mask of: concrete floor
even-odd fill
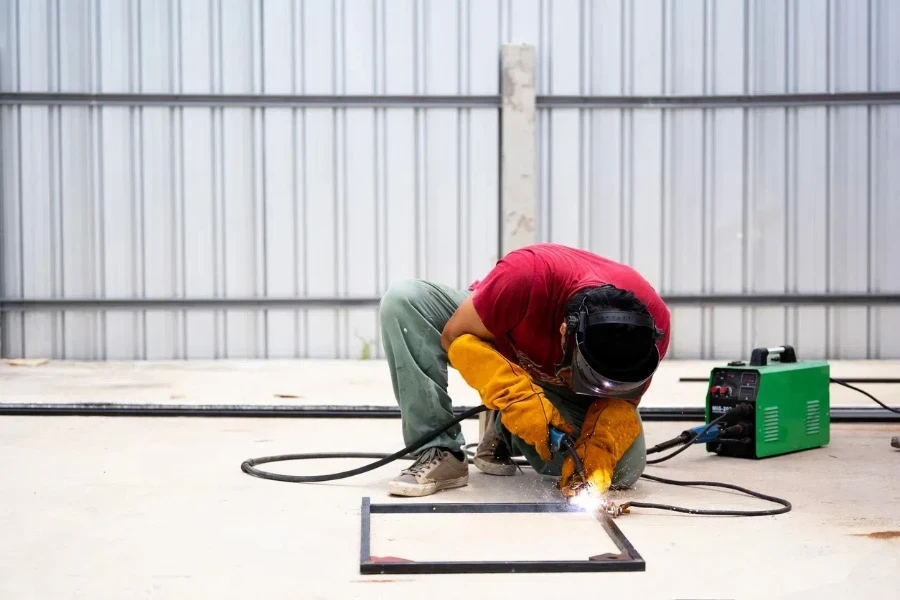
[[[710,456],[697,447],[648,472],[673,478],[722,480],[790,499],[794,507],[790,514],[759,518],[709,518],[638,509],[616,521],[648,563],[644,574],[361,576],[358,572],[360,498],[367,495],[375,502],[397,502],[386,494],[386,483],[401,467],[395,464],[352,479],[312,486],[253,479],[239,471],[244,458],[274,454],[349,450],[389,452],[401,445],[398,420],[333,420],[53,417],[0,417],[0,598],[299,598],[546,597],[556,594],[650,598],[896,598],[900,592],[900,452],[889,447],[890,436],[900,434],[900,426],[835,425],[829,447],[755,462]],[[50,364],[35,368],[0,367],[0,402],[116,400],[126,402],[279,402],[386,404],[392,402],[382,363],[160,365]],[[373,527],[373,553],[426,558],[569,558],[594,548],[605,552],[607,542],[596,523],[587,519],[523,516],[512,529],[464,515],[454,520],[431,515],[415,517],[415,527],[400,518],[378,520]],[[426,502],[555,501],[553,483],[528,470],[511,478],[489,477],[471,467],[469,486],[420,500]],[[617,497],[705,508],[771,506],[730,492],[679,488],[644,481]],[[689,384],[672,383],[678,376],[703,375],[706,363],[674,364],[656,391],[654,404],[700,405]],[[362,461],[318,461],[312,464],[284,463],[271,467],[284,472],[324,472],[352,468]],[[834,375],[897,375],[896,364],[834,365]],[[686,427],[684,423],[647,423],[650,443],[671,437]],[[334,395],[325,394],[329,375],[343,375]],[[893,403],[889,386],[871,386],[872,392]],[[456,382],[460,405],[476,403]],[[477,422],[465,422],[468,440],[476,441]],[[300,395],[304,398],[272,398],[273,394]]]

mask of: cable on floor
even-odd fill
[[[661,483],[679,486],[705,486],[725,488],[740,492],[750,496],[778,504],[783,508],[764,510],[711,510],[686,508],[672,505],[634,501],[629,501],[621,505],[622,509],[632,507],[665,510],[682,513],[709,516],[771,516],[789,512],[792,508],[791,503],[784,499],[754,491],[743,487],[727,483],[707,481],[685,481],[669,479],[642,473],[642,478]]]
[[[410,454],[438,436],[446,430],[466,419],[486,410],[487,406],[481,405],[464,412],[444,425],[433,430],[397,452],[389,455],[373,453],[326,453],[292,454],[263,457],[245,460],[241,466],[241,470],[250,475],[261,478],[278,481],[296,483],[315,483],[343,479],[371,471],[399,459],[414,459]],[[257,465],[269,463],[297,460],[324,459],[336,459],[338,458],[380,458],[376,462],[351,470],[331,474],[309,475],[288,475],[268,472],[255,468]]]
[[[863,390],[842,380],[830,378],[830,382],[837,384],[858,392],[868,397],[883,408],[891,412],[900,414],[900,409],[891,407],[885,404],[870,393]]]
[[[438,436],[450,427],[486,410],[487,406],[481,405],[464,412],[441,427],[435,429],[396,453],[390,454],[353,452],[292,454],[263,457],[245,460],[240,467],[243,472],[259,478],[292,483],[311,483],[338,480],[368,472],[400,459],[414,459],[411,453]],[[758,511],[693,509],[664,504],[633,501],[625,503],[622,507],[629,507],[658,509],[690,514],[713,516],[769,516],[789,512],[792,506],[789,501],[731,484],[705,481],[683,481],[668,479],[642,473],[642,478],[661,483],[680,486],[702,486],[719,487],[738,491],[753,497],[780,504],[783,508]],[[375,462],[358,468],[336,473],[304,476],[279,474],[256,469],[256,465],[294,460],[339,459],[345,458],[378,458]],[[685,441],[679,449],[664,457],[646,462],[650,466],[671,459],[692,445],[694,440],[699,438],[728,414],[726,413],[708,424],[698,435]],[[867,396],[888,411],[900,413],[900,409],[893,408],[883,403],[871,394],[844,381],[832,378],[831,382],[848,388]],[[468,460],[473,460],[470,450],[478,444],[468,444],[463,448]],[[654,452],[671,446],[669,441],[650,449]],[[519,466],[528,465],[527,461],[521,459],[512,461]]]

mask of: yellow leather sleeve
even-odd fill
[[[448,350],[449,362],[472,388],[478,391],[483,403],[491,409],[500,411],[501,420],[508,430],[535,448],[544,460],[550,460],[551,456],[548,444],[549,425],[570,434],[575,430],[566,422],[555,407],[545,396],[542,390],[523,369],[505,357],[491,344],[473,335],[465,334],[453,341]]]

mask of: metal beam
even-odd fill
[[[199,405],[165,404],[91,403],[0,403],[0,416],[70,416],[125,417],[260,418],[377,419],[395,419],[401,417],[400,409],[395,406],[276,405]],[[830,418],[832,423],[900,423],[900,415],[874,406],[870,407],[831,407]],[[705,422],[705,410],[702,406],[692,407],[639,407],[639,414],[644,422]],[[453,407],[455,417],[474,407]]]
[[[117,310],[181,310],[196,309],[217,310],[254,308],[262,310],[292,308],[298,309],[329,308],[377,307],[380,302],[380,297],[279,297],[241,298],[218,297],[214,298],[48,298],[38,299],[16,298],[0,298],[0,312],[96,311]],[[831,306],[868,306],[900,304],[900,293],[890,293],[824,294],[679,294],[661,296],[668,306],[789,306],[808,305]]]
[[[662,298],[668,306],[713,306],[717,305],[740,306],[788,306],[809,305],[832,306],[867,306],[900,304],[900,293],[872,293],[840,294],[814,293],[812,294],[695,294],[663,295]]]
[[[900,104],[900,91],[888,92],[828,93],[796,94],[680,96],[537,96],[537,108],[597,108],[642,109],[709,108],[735,108],[819,106],[839,106],[893,104]]]
[[[263,107],[330,108],[349,108],[353,107],[372,108],[426,108],[430,107],[457,108],[500,108],[500,96],[488,95],[465,96],[459,95],[287,95],[233,94],[157,94],[111,93],[94,94],[84,93],[50,93],[8,92],[0,94],[0,105],[93,106],[189,106],[254,108]]]
[[[900,384],[900,378],[883,378],[861,377],[859,378],[839,378],[843,383],[858,384]],[[682,377],[677,380],[681,383],[709,383],[709,377]]]
[[[203,94],[85,93],[5,92],[0,95],[0,105],[22,105],[141,106],[273,107],[321,107],[341,108],[354,107],[385,108],[389,107],[412,108],[444,107],[455,108],[500,108],[502,100],[500,95],[288,95],[252,94]],[[880,92],[688,96],[574,96],[536,95],[536,107],[541,108],[586,108],[659,109],[692,108],[832,106],[900,104],[900,91]]]
[[[374,307],[380,303],[380,297],[361,297],[351,298],[329,297],[286,297],[234,298],[219,297],[215,298],[67,298],[45,299],[24,299],[6,298],[0,299],[0,312],[68,311],[145,310],[168,310],[211,309],[215,310],[255,308],[260,309],[296,308],[294,309]]]

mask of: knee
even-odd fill
[[[398,281],[391,285],[381,299],[379,307],[379,314],[382,325],[391,321],[404,320],[427,293],[427,287],[423,281],[412,279]]]

